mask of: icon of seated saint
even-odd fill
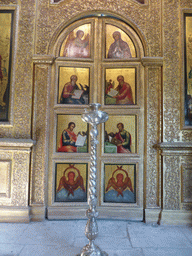
[[[83,131],[84,132],[78,132],[78,134],[77,134],[73,131],[76,125],[74,122],[69,122],[68,125],[67,129],[64,129],[61,135],[59,146],[58,148],[58,152],[67,152],[76,153],[77,151],[77,147],[84,147],[86,143],[87,135],[87,133]]]
[[[117,127],[119,130],[120,131],[116,133],[110,132],[108,135],[106,131],[105,134],[105,142],[109,142],[117,146],[117,153],[131,153],[131,134],[127,131],[124,129],[124,125],[123,123],[119,123],[118,122]]]

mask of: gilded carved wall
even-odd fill
[[[4,185],[4,191],[8,191],[10,185],[13,192],[10,200],[5,200],[0,196],[0,207],[12,206],[19,207],[31,207],[34,220],[38,214],[41,220],[45,215],[45,210],[48,205],[48,187],[50,172],[49,161],[50,135],[50,103],[54,97],[55,75],[54,61],[56,57],[55,50],[57,39],[68,26],[77,20],[93,14],[115,17],[129,25],[137,34],[141,41],[140,43],[143,47],[144,56],[138,61],[142,64],[141,78],[144,94],[144,104],[141,108],[144,131],[142,160],[143,165],[140,182],[142,183],[144,208],[146,209],[146,220],[156,221],[159,217],[160,210],[165,210],[166,219],[170,219],[167,211],[180,211],[189,213],[192,203],[190,190],[191,186],[187,181],[191,176],[191,157],[192,129],[185,129],[183,123],[184,113],[184,80],[183,67],[184,63],[183,34],[183,12],[192,13],[192,5],[191,1],[163,0],[146,0],[144,4],[131,0],[112,1],[108,0],[100,1],[84,0],[74,1],[67,0],[54,3],[50,0],[26,1],[0,0],[0,9],[6,9],[15,10],[14,21],[13,54],[12,63],[10,109],[10,122],[0,122],[0,137],[6,139],[10,152],[6,154],[1,153],[0,162],[4,163],[0,169],[0,176],[7,180]],[[8,143],[10,138],[19,139],[32,139],[35,145],[31,146],[25,144],[28,148],[32,147],[32,153],[21,152],[16,140],[14,145]],[[10,169],[15,175],[14,179],[5,178]],[[30,186],[29,192],[22,197],[26,183]],[[0,150],[6,146],[0,143]],[[26,180],[29,173],[30,180]],[[22,180],[21,185],[17,180]],[[8,158],[11,164],[7,163]]]
[[[147,103],[147,139],[146,137],[147,143],[147,152],[146,154],[147,158],[146,185],[146,206],[151,207],[160,207],[161,198],[160,197],[159,192],[161,189],[161,181],[159,165],[160,159],[159,155],[153,147],[153,145],[161,141],[161,121],[160,117],[161,109],[161,66],[157,67],[148,67],[148,72]]]

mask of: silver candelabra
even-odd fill
[[[109,255],[105,252],[101,251],[101,249],[96,245],[95,245],[94,241],[98,235],[98,228],[96,220],[98,213],[96,209],[97,201],[97,146],[98,142],[97,138],[98,134],[97,126],[98,124],[106,122],[108,119],[108,114],[105,112],[99,110],[99,109],[101,105],[98,103],[94,103],[89,105],[89,109],[85,109],[85,111],[82,115],[82,120],[87,123],[91,124],[92,128],[90,132],[91,140],[91,158],[90,173],[88,198],[88,202],[89,208],[86,213],[88,220],[85,229],[85,234],[86,236],[89,240],[89,244],[88,244],[84,247],[83,248],[81,254],[78,255],[80,256],[105,256]]]

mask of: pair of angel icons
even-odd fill
[[[86,201],[86,189],[87,177],[73,164],[69,164],[67,168],[64,169],[63,174],[58,181],[59,181],[57,185],[56,192],[56,201],[61,202],[72,202],[79,201],[83,202]],[[131,203],[135,202],[135,195],[134,191],[133,182],[129,176],[128,171],[117,165],[118,166],[114,166],[113,172],[105,179],[105,184],[104,202],[120,202]]]

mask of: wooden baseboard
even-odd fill
[[[33,221],[44,221],[46,217],[46,207],[43,205],[31,205],[30,208],[30,220]]]
[[[27,223],[31,221],[30,220],[29,207],[8,207],[4,206],[6,207],[0,207],[0,222],[5,222],[9,223],[14,222],[18,222],[23,223],[23,222]]]
[[[192,212],[190,211],[170,210],[163,210],[162,213],[161,223],[165,225],[192,225]]]
[[[148,223],[160,224],[161,218],[161,209],[159,208],[156,208],[152,209],[145,209],[145,220],[144,218],[145,223],[149,224]]]
[[[165,225],[192,225],[192,212],[190,211],[171,210],[152,209],[145,209],[145,222],[148,223],[153,223]]]
[[[98,219],[112,219],[140,221],[144,220],[143,219],[143,209],[139,208],[130,209],[124,210],[114,210],[116,209],[111,210],[110,208],[106,207],[98,207],[98,210],[97,208],[99,214]],[[48,207],[48,219],[87,219],[86,215],[86,211],[87,207],[77,207],[77,209],[75,209],[71,207],[62,207],[50,206],[52,207]]]

